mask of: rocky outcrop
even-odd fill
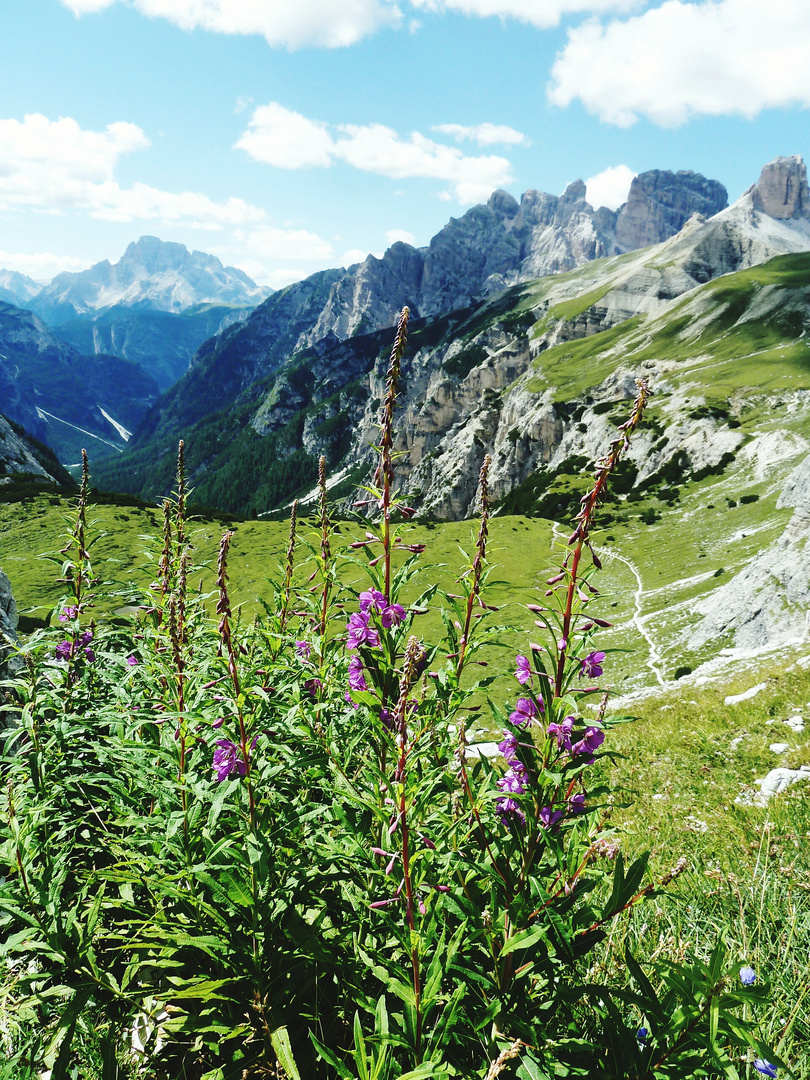
[[[692,171],[674,172],[653,170],[635,176],[631,183],[628,199],[618,214],[615,229],[617,243],[625,250],[632,250],[658,243],[679,232],[693,214],[697,213],[705,217],[710,217],[724,209],[728,204],[727,189],[716,180],[710,180]]]
[[[57,480],[36,457],[33,449],[19,432],[14,429],[5,417],[0,416],[0,485],[9,484],[14,480],[25,477],[47,484],[56,484]]]
[[[752,192],[753,208],[777,220],[810,218],[810,190],[808,186],[806,166],[799,155],[787,157],[778,157],[764,166],[759,179]]]
[[[16,604],[12,594],[10,580],[0,569],[0,680],[14,676],[23,664],[16,652],[19,641],[17,634],[18,617]],[[2,715],[0,716],[0,728],[4,727]]]
[[[0,301],[23,307],[27,306],[31,301],[42,289],[42,285],[30,278],[15,271],[0,270]]]

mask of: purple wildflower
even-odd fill
[[[507,772],[497,781],[497,785],[500,790],[513,794],[523,794],[526,790],[526,786],[525,782],[527,777],[526,769],[520,762],[515,761]]]
[[[569,812],[572,814],[577,814],[586,812],[585,801],[586,797],[584,793],[580,792],[572,796],[568,803]]]
[[[304,660],[309,660],[311,652],[311,644],[304,640],[299,640],[295,642],[295,650],[298,657]]]
[[[749,966],[746,966],[741,968],[739,975],[740,980],[743,985],[748,986],[753,985],[756,980],[756,974],[754,969]]]
[[[532,677],[532,672],[529,659],[523,655],[517,655],[516,660],[516,668],[515,677],[522,686],[531,681]]]
[[[217,781],[222,782],[234,772],[241,776],[246,776],[246,763],[240,752],[240,748],[230,740],[224,739],[218,739],[212,762],[212,767],[216,773]]]
[[[519,698],[516,703],[515,711],[510,714],[509,719],[511,723],[518,727],[523,727],[532,723],[534,719],[538,714],[538,708],[531,699],[523,698]],[[541,700],[539,712],[543,711],[542,701]]]
[[[350,689],[358,692],[367,690],[367,685],[364,677],[362,659],[358,656],[352,656],[349,662],[348,669],[348,681]]]
[[[638,1029],[637,1034],[637,1039],[639,1043],[644,1044],[648,1037],[649,1033],[646,1027],[643,1026]]]
[[[65,640],[56,646],[55,650],[56,658],[66,660],[70,659],[73,654],[73,644],[69,641]]]
[[[370,616],[366,613],[352,613],[347,626],[348,633],[347,645],[348,649],[356,649],[364,645],[373,648],[379,646],[379,635],[376,629],[370,625]]]
[[[589,727],[586,730],[582,739],[571,747],[571,752],[575,755],[587,755],[591,760],[594,753],[604,741],[605,735],[602,729],[595,727]]]
[[[539,813],[540,823],[543,828],[550,829],[554,827],[562,819],[563,815],[562,811],[554,811],[549,807],[542,807]]]
[[[370,589],[359,594],[359,604],[360,612],[367,615],[372,609],[378,613],[382,611],[386,604],[385,597],[381,592],[375,589]]]
[[[505,759],[511,764],[517,759],[517,749],[518,745],[517,738],[512,732],[503,731],[504,737],[503,741],[498,744],[498,749]]]
[[[58,617],[60,622],[65,622],[76,617],[78,613],[78,608],[75,606],[66,606]]]
[[[574,716],[568,716],[559,724],[553,723],[549,724],[547,731],[548,736],[552,737],[556,737],[558,748],[562,749],[571,750],[571,734],[574,728],[575,720]]]
[[[304,685],[303,683],[304,688],[313,699],[316,698],[323,685],[321,680],[317,678],[312,678],[305,680]]]
[[[221,728],[224,722],[224,717],[217,717],[212,723],[212,728],[216,729]]]
[[[523,825],[525,824],[525,815],[515,800],[508,796],[500,797],[496,800],[496,811],[499,815],[503,823],[511,826],[514,821],[516,821]]]
[[[95,662],[95,654],[93,650],[89,648],[85,648],[84,651],[86,657],[89,663]]]
[[[92,630],[88,629],[80,636],[79,643],[82,648],[88,646],[93,639],[93,634]]]
[[[604,651],[591,651],[581,662],[581,666],[580,677],[596,678],[600,677],[603,673],[602,663],[606,657]]]
[[[773,1064],[764,1059],[756,1059],[753,1063],[755,1069],[759,1072],[769,1077],[776,1077],[778,1073],[777,1067]]]
[[[396,603],[386,606],[381,614],[381,623],[384,628],[389,629],[400,624],[405,618],[406,613],[402,605]]]
[[[135,655],[131,655],[126,658],[126,662],[128,666],[133,667],[138,665],[139,661]]]
[[[358,709],[359,707],[358,703],[354,702],[350,694],[347,690],[344,694],[344,699],[350,704],[351,704],[354,709]]]

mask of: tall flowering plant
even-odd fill
[[[7,812],[0,843],[0,957],[14,974],[18,1015],[17,1060],[38,1073],[174,1080],[252,1080],[269,1076],[356,1080],[587,1076],[632,1080],[739,1074],[734,1063],[750,1050],[754,1069],[773,1076],[781,1062],[758,1038],[748,1007],[764,1001],[768,990],[745,963],[729,964],[722,939],[707,962],[639,964],[631,954],[611,954],[615,974],[601,984],[588,975],[610,925],[682,874],[682,861],[654,881],[643,854],[626,866],[610,823],[611,791],[605,779],[613,723],[603,679],[611,663],[597,636],[608,625],[599,613],[593,521],[614,469],[641,421],[650,390],[640,381],[630,417],[600,464],[548,591],[529,605],[536,627],[515,658],[510,693],[504,693],[488,643],[504,634],[488,601],[489,458],[481,464],[478,532],[452,591],[441,593],[420,567],[424,545],[407,537],[412,509],[397,485],[394,422],[409,317],[403,309],[389,360],[375,472],[363,502],[370,518],[342,561],[321,460],[316,533],[308,562],[299,558],[298,506],[293,504],[285,567],[264,618],[245,622],[230,604],[228,560],[239,537],[224,533],[217,562],[216,613],[204,617],[204,598],[190,596],[191,544],[181,446],[176,497],[166,503],[158,576],[136,622],[82,639],[89,572],[85,483],[70,540],[71,594],[60,609],[72,629],[60,656],[58,639],[44,632],[27,647],[27,673],[16,682],[21,721],[7,757]],[[479,718],[500,729],[498,754],[490,760],[470,745],[468,727]],[[423,641],[421,615],[440,605],[444,636]]]

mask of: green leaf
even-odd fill
[[[286,1025],[276,1029],[270,1033],[271,1044],[282,1067],[291,1080],[302,1080],[295,1062]]]

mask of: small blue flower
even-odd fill
[[[649,1033],[646,1027],[643,1026],[638,1029],[637,1034],[637,1039],[639,1043],[644,1044],[647,1040]]]
[[[740,969],[739,976],[741,983],[745,986],[749,986],[754,984],[756,980],[756,972],[751,966],[745,966]]]
[[[756,1059],[753,1064],[756,1070],[766,1076],[775,1078],[777,1076],[778,1070],[776,1066],[764,1059]]]

